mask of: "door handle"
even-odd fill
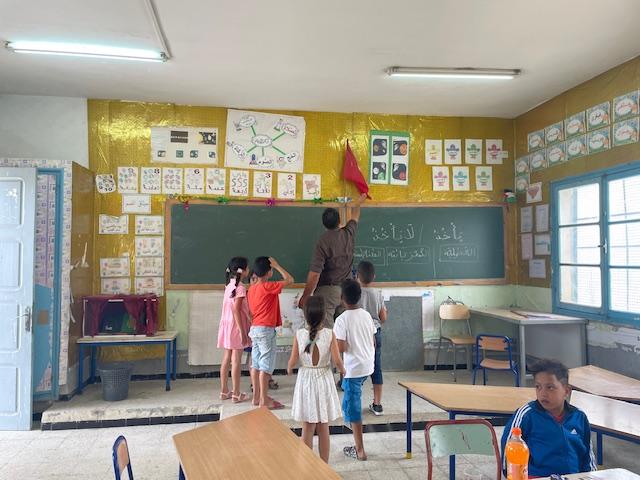
[[[29,332],[31,331],[31,327],[32,317],[31,307],[27,306],[25,309],[25,313],[21,315],[21,317],[25,317],[25,331]]]

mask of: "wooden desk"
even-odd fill
[[[573,474],[563,475],[563,478],[570,480],[640,480],[640,476],[625,469],[617,468],[615,469],[609,469],[592,472],[588,472]],[[551,477],[545,477],[539,480],[549,480]]]
[[[185,432],[172,436],[180,461],[180,476],[189,480],[203,480],[229,478],[240,480],[273,479],[340,479],[339,475],[325,463],[270,411],[263,407]]]
[[[622,375],[591,365],[569,369],[569,383],[575,388],[582,391],[593,394],[630,402],[640,403],[640,380],[639,380]]]
[[[519,358],[518,366],[522,385],[526,385],[526,351],[540,358],[554,358],[559,360],[569,367],[583,366],[586,362],[586,319],[553,314],[548,313],[549,317],[544,317],[545,313],[536,311],[536,317],[517,314],[510,309],[490,308],[470,308],[470,313],[477,316],[501,320],[518,326]],[[525,326],[528,333],[525,332]],[[551,327],[553,331],[549,331]]]
[[[88,336],[77,339],[79,350],[78,387],[78,393],[81,394],[85,384],[93,383],[95,379],[97,348],[107,346],[140,345],[152,345],[163,344],[165,347],[165,354],[166,370],[165,375],[167,392],[171,389],[170,382],[172,377],[175,381],[176,376],[177,362],[177,331],[160,331],[153,336],[139,335],[110,335]],[[91,355],[90,365],[91,367],[90,377],[86,383],[83,380],[83,370],[84,348],[89,346]]]
[[[571,404],[585,412],[593,430],[596,434],[597,446],[597,459],[600,466],[603,462],[603,434],[635,443],[640,445],[640,405],[625,402],[577,391],[571,393]]]

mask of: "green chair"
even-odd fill
[[[432,480],[433,464],[433,457],[450,456],[450,469],[454,469],[450,478],[455,478],[455,464],[451,456],[468,454],[494,456],[496,464],[496,480],[501,480],[502,473],[501,468],[500,453],[494,429],[490,423],[483,419],[467,419],[463,420],[448,420],[427,422],[425,429],[425,435],[427,455],[428,475],[428,480]]]

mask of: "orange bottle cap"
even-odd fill
[[[518,427],[514,427],[512,430],[512,434],[515,435],[520,435],[522,434],[521,430],[522,429]]]

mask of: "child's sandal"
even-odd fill
[[[220,400],[227,400],[232,398],[232,392],[221,392],[219,396]]]
[[[245,401],[248,399],[248,395],[244,392],[242,392],[238,395],[232,395],[232,403],[240,403]]]

